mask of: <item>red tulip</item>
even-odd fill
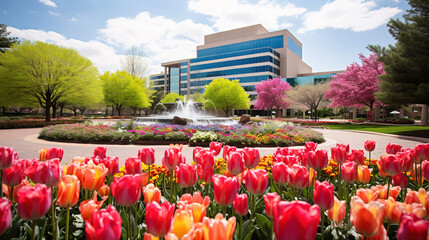
[[[267,188],[269,179],[269,176],[267,172],[263,169],[251,169],[253,170],[248,170],[246,175],[245,178],[246,184],[245,182],[246,188],[250,193],[257,195],[260,195],[264,193]]]
[[[392,184],[395,186],[400,186],[402,190],[403,189],[406,189],[408,184],[408,179],[403,173],[399,173],[399,174],[392,176]]]
[[[17,194],[18,196],[18,214],[22,219],[27,220],[35,220],[40,218],[44,216],[48,211],[51,206],[52,201],[51,196],[51,190],[44,185],[40,184],[36,184],[33,186],[25,186],[20,189]]]
[[[1,235],[11,226],[12,218],[12,213],[11,208],[12,204],[11,201],[8,200],[4,198],[0,198],[0,235]]]
[[[386,153],[389,154],[396,154],[396,153],[401,151],[402,147],[401,145],[389,143],[388,144],[386,147]]]
[[[385,173],[389,176],[391,176],[399,174],[401,172],[401,168],[403,164],[403,162],[401,158],[396,157],[396,155],[388,154],[387,155],[383,155],[380,157],[380,161],[379,161],[384,173]]]
[[[281,199],[279,195],[275,192],[271,192],[273,193],[268,193],[263,196],[263,200],[264,199],[266,213],[269,218],[273,218],[274,216],[274,210],[277,205],[277,204]]]
[[[239,216],[243,216],[247,215],[248,211],[248,198],[247,194],[240,194],[239,196],[238,194],[233,202],[233,207],[235,211]]]
[[[127,207],[131,206],[138,201],[141,195],[142,179],[141,175],[138,174],[134,175],[124,175],[121,177],[115,177],[111,185],[111,193],[115,198],[119,205]]]
[[[13,164],[8,168],[3,170],[2,177],[2,182],[8,186],[13,187],[17,185],[25,178],[24,171],[24,166],[22,161],[13,161]]]
[[[50,160],[56,158],[57,158],[61,161],[63,157],[64,151],[62,148],[50,148],[48,149],[42,148],[39,153],[39,160],[42,161]]]
[[[418,159],[418,161],[419,163],[423,161],[424,160],[429,160],[429,144],[419,144],[414,148],[415,150],[416,156]]]
[[[277,240],[284,240],[286,239],[290,240],[295,239],[304,240],[309,239],[313,240],[317,238],[316,237],[320,220],[320,208],[316,205],[312,206],[306,202],[300,201],[293,201],[289,202],[285,201],[280,201],[274,209],[274,229],[275,235]]]
[[[215,160],[214,156],[212,152],[204,151],[200,151],[198,157],[198,164],[199,168],[201,165],[202,169],[213,168],[215,161]]]
[[[94,210],[91,217],[85,221],[85,225],[86,239],[91,240],[116,240],[120,239],[122,230],[122,220],[120,215],[114,207],[109,205],[106,209],[98,210]]]
[[[233,147],[226,145],[223,148],[223,159],[227,161],[229,157],[229,153],[233,151],[236,151],[236,147]]]
[[[403,172],[408,172],[412,170],[413,166],[413,158],[411,153],[407,151],[408,152],[398,152],[396,155],[396,157],[401,159],[403,163],[400,171]]]
[[[155,156],[154,154],[155,150],[152,148],[144,148],[138,151],[138,158],[146,165],[150,165],[154,164],[155,160]]]
[[[0,147],[0,170],[3,170],[11,166],[13,161],[16,160],[14,161],[18,160],[19,157],[17,152],[15,152],[12,148],[6,147]]]
[[[207,184],[211,184],[212,182],[212,178],[214,174],[214,170],[213,167],[204,169],[201,167],[200,167],[201,165],[198,166],[198,170],[199,178],[201,179]]]
[[[106,157],[107,148],[105,147],[96,147],[94,150],[93,155],[94,157],[98,157],[97,156],[102,159],[105,159]]]
[[[282,185],[288,182],[288,167],[282,162],[274,162],[272,166],[272,176],[274,181],[279,184]]]
[[[254,168],[259,164],[260,158],[259,150],[258,150],[255,148],[244,148],[242,152],[243,152],[244,161],[245,165],[248,169],[250,169]]]
[[[147,204],[145,216],[145,220],[147,227],[147,231],[151,234],[158,237],[162,237],[166,235],[170,231],[175,205],[173,204],[171,205],[168,201],[164,201],[160,206],[157,202],[151,202]]]
[[[350,148],[349,144],[338,144],[337,142],[336,147],[340,147],[345,149],[348,154],[350,152]]]
[[[178,182],[181,187],[186,188],[190,187],[194,185],[198,179],[197,173],[196,170],[196,166],[195,166],[191,164],[182,163],[176,168],[176,172],[177,180]]]
[[[329,209],[333,206],[334,202],[334,185],[329,183],[325,181],[324,182],[320,182],[316,179],[314,193],[313,197],[314,203],[319,205],[319,206],[322,211],[325,211]]]
[[[108,170],[107,175],[109,176],[113,176],[117,173],[119,172],[119,158],[117,157],[106,157],[103,162],[103,163]]]
[[[220,152],[222,148],[222,143],[218,142],[211,142],[209,146],[210,146],[210,151],[214,153],[214,156],[217,156]]]
[[[43,162],[39,161],[35,161],[25,172],[26,175],[35,183],[41,183],[46,185],[50,187],[56,186],[59,182],[61,178],[63,172],[59,165],[59,159],[54,159],[52,160],[48,160]]]
[[[164,167],[170,171],[175,170],[176,167],[181,163],[185,163],[186,161],[182,154],[181,150],[178,148],[172,147],[171,149],[171,147],[165,151],[165,154],[162,160]]]
[[[299,157],[294,155],[290,155],[288,156],[284,156],[279,158],[279,160],[286,164],[289,168],[290,167],[295,164],[300,165],[301,165],[301,161]],[[278,154],[277,157],[279,156]]]
[[[321,170],[325,168],[327,166],[328,162],[328,154],[326,150],[316,150],[318,151],[310,152],[309,151],[310,156],[307,163],[309,166],[315,170]]]
[[[199,162],[200,157],[204,154],[205,154],[206,150],[204,148],[200,147],[199,148],[198,146],[193,149],[193,161],[198,164]]]
[[[313,142],[306,142],[305,145],[305,150],[308,152],[312,151],[316,151],[317,147],[318,144]]]
[[[357,179],[357,166],[355,162],[348,162],[346,163],[341,165],[341,176],[346,183],[351,183],[356,181]]]
[[[235,175],[241,174],[245,169],[245,165],[243,160],[243,156],[242,152],[230,152],[229,155],[227,163],[228,168],[229,172]]]
[[[353,161],[358,165],[363,165],[365,159],[363,150],[352,150],[351,153],[348,154],[348,161]]]
[[[303,189],[307,187],[309,183],[309,171],[306,167],[295,164],[293,166],[288,169],[288,183],[293,187],[294,187],[298,189]]]
[[[129,174],[141,174],[142,172],[142,164],[139,158],[130,157],[125,160],[125,165],[126,173]]]
[[[374,151],[376,143],[375,141],[371,141],[367,140],[366,142],[365,140],[364,146],[365,150],[370,152],[373,151]]]
[[[346,162],[347,158],[347,152],[348,152],[346,148],[341,146],[339,147],[335,147],[331,148],[331,156],[334,161],[339,164]]]
[[[223,175],[219,175],[217,174],[212,177],[212,182],[214,186],[214,198],[217,204],[223,206],[227,206],[232,204],[237,194],[238,188],[238,183],[236,178],[230,178]]]
[[[398,231],[397,232],[397,236],[398,240],[406,240],[410,239],[417,240],[426,240],[429,226],[429,221],[427,220],[422,219],[412,214],[402,214]]]
[[[429,162],[428,160],[424,160],[422,163],[422,167],[423,175],[425,179],[429,179]]]

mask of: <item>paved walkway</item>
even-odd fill
[[[11,147],[19,153],[20,158],[38,158],[38,151],[42,148],[60,147],[64,149],[64,156],[62,164],[70,163],[74,156],[92,156],[93,149],[100,144],[85,144],[69,143],[53,142],[37,139],[38,134],[42,128],[34,128],[32,129],[24,129],[0,130],[0,146],[6,146]],[[336,130],[316,129],[324,134],[326,142],[319,145],[318,149],[324,149],[328,150],[337,143],[350,144],[351,149],[364,149],[363,145],[366,140],[372,140],[376,141],[376,148],[372,156],[377,157],[385,153],[385,149],[388,143],[394,143],[399,144],[406,148],[411,147],[423,142],[429,142],[429,138],[425,139],[383,134],[376,134],[363,132]],[[107,156],[118,156],[120,160],[120,165],[123,165],[126,158],[130,156],[137,156],[138,150],[144,147],[154,147],[156,156],[156,164],[161,164],[164,151],[169,147],[167,146],[150,146],[128,145],[102,145],[107,147]],[[192,158],[192,153],[193,147],[184,146],[183,152],[189,162]],[[271,154],[275,152],[276,148],[259,148],[261,156]],[[303,148],[301,147],[293,147],[296,148]]]

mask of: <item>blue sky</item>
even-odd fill
[[[259,23],[272,31],[286,28],[303,43],[303,60],[312,67],[314,72],[340,70],[358,59],[358,53],[369,54],[365,47],[369,44],[379,44],[384,46],[394,43],[385,24],[391,17],[400,18],[409,7],[405,0],[260,0],[190,0],[186,1],[172,0],[165,1],[133,0],[0,0],[0,23],[7,24],[12,35],[24,39],[51,42],[78,50],[83,55],[93,61],[100,71],[114,71],[120,68],[120,63],[127,49],[133,46],[141,47],[144,51],[150,73],[159,73],[162,69],[159,63],[186,58],[196,57],[195,50],[197,45],[203,44],[203,35]]]

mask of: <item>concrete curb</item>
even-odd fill
[[[328,130],[342,131],[346,131],[360,133],[367,134],[371,134],[384,136],[397,138],[414,141],[425,143],[429,143],[429,138],[416,137],[412,136],[401,135],[391,134],[382,133],[366,131],[352,130],[344,130],[334,129],[330,129]]]

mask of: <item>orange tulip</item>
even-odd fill
[[[375,191],[379,191],[378,199],[386,199],[387,197],[387,185],[375,185],[377,186],[372,186],[371,189],[373,189]],[[389,192],[389,196],[394,198],[396,200],[398,195],[399,195],[401,188],[398,186],[391,186]]]
[[[153,185],[155,184],[149,183],[145,188],[144,186],[142,190],[144,198],[144,203],[146,204],[150,202],[154,201],[159,203],[161,200],[161,192],[158,188]]]
[[[360,165],[359,164],[357,171],[357,181],[360,183],[369,183],[370,181],[372,169],[369,169],[368,166]]]
[[[105,180],[105,176],[107,175],[108,169],[102,164],[97,165],[89,164],[88,164],[83,172],[82,179],[82,184],[83,188],[87,190],[92,191],[100,189],[103,185]]]
[[[108,185],[104,184],[98,191],[98,194],[102,197],[108,196],[110,192],[110,187]]]
[[[360,197],[364,203],[368,203],[372,201],[374,201],[378,199],[379,191],[377,190],[370,189],[366,189],[360,188],[362,189],[358,189],[356,193],[356,196]]]
[[[197,223],[195,223],[192,228],[188,233],[183,236],[181,240],[204,240],[204,237],[203,224],[199,222]]]
[[[421,188],[417,191],[408,190],[405,200],[405,203],[409,204],[416,203],[422,204],[426,209],[426,215],[428,215],[429,213],[429,194],[425,189]]]
[[[236,225],[236,221],[235,217],[232,217],[227,220],[221,215],[223,214],[218,213],[215,218],[216,219],[210,219],[206,217],[204,217],[203,222],[204,240],[231,240],[234,234],[235,229]]]
[[[400,222],[400,218],[405,209],[403,205],[402,204],[391,197],[388,198],[390,199],[379,199],[378,201],[382,203],[384,206],[384,211],[383,218],[388,221],[389,221],[394,224],[398,224]]]
[[[97,190],[96,192],[95,190],[93,199],[86,200],[81,202],[79,209],[80,212],[82,217],[84,220],[88,220],[91,217],[94,210],[99,210],[103,204],[103,203],[107,198],[107,196],[103,197],[104,198],[100,201],[97,201]]]
[[[358,196],[353,196],[351,200],[351,214],[350,219],[352,224],[355,228],[357,232],[367,237],[371,237],[377,235],[381,225],[384,211],[384,207],[382,203],[375,201],[365,204]]]
[[[423,205],[419,203],[415,203],[409,204],[402,203],[403,208],[404,212],[405,213],[409,214],[413,214],[421,218],[424,218],[426,215],[426,209]]]
[[[192,212],[194,222],[197,223],[197,222],[201,222],[206,215],[206,210],[210,203],[210,198],[207,196],[203,198],[199,192],[195,192],[193,196],[189,194],[183,194],[178,203],[178,205],[179,209],[183,208]]]
[[[59,184],[58,185],[58,198],[57,203],[60,207],[67,208],[72,207],[77,204],[78,200],[79,200],[80,186],[80,182],[76,176],[72,175],[67,175],[63,176]]]
[[[192,212],[188,210],[182,209],[181,211],[180,209],[175,212],[175,214],[173,218],[172,227],[170,231],[172,233],[173,233],[180,239],[187,233],[190,231],[194,222],[192,214]]]
[[[334,204],[332,208],[328,210],[328,217],[331,221],[336,223],[337,224],[341,223],[345,217],[346,207],[346,201],[342,201],[338,200],[334,195]]]

